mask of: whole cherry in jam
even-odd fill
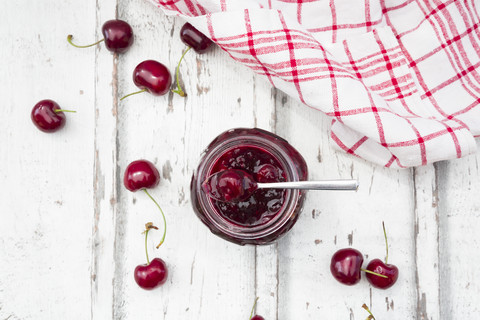
[[[153,201],[158,208],[161,213],[163,219],[164,227],[164,233],[162,238],[160,242],[157,246],[158,249],[161,246],[165,239],[167,226],[166,223],[166,219],[162,209],[158,203],[150,194],[147,190],[148,189],[156,187],[159,183],[160,179],[159,173],[154,164],[147,160],[142,159],[131,162],[127,167],[124,174],[124,186],[130,191],[134,192],[139,190],[143,190],[148,197]]]
[[[228,169],[216,173],[207,178],[207,179],[202,185],[204,192],[214,199],[221,201],[232,202],[238,202],[246,199],[252,195],[255,190],[257,190],[257,183],[254,181],[252,176],[243,170]]]
[[[194,49],[198,54],[202,54],[208,51],[212,47],[213,43],[210,39],[194,27],[189,23],[183,25],[180,31],[180,37],[183,43],[185,43],[188,47],[184,52],[181,57],[177,66],[176,71],[176,77],[177,89],[171,91],[178,94],[183,97],[187,96],[180,86],[179,79],[179,68],[182,61],[187,52],[191,49]]]
[[[66,121],[66,117],[64,112],[76,112],[74,111],[61,109],[59,105],[54,101],[49,99],[45,99],[38,102],[33,108],[31,112],[31,117],[32,121],[36,127],[40,130],[44,132],[50,133],[59,130],[64,127]]]
[[[153,60],[146,60],[137,65],[133,73],[133,81],[136,86],[142,90],[128,94],[119,100],[122,100],[129,96],[140,93],[147,92],[157,96],[163,95],[167,93],[171,85],[172,79],[171,75],[167,67],[161,63],[157,61]]]
[[[115,53],[122,53],[128,50],[128,49],[132,44],[134,39],[133,35],[133,31],[130,25],[126,22],[122,20],[114,19],[105,22],[102,27],[102,33],[104,38],[92,44],[82,46],[74,44],[72,41],[73,36],[68,34],[67,40],[70,44],[78,48],[85,48],[93,46],[98,44],[104,41],[107,49],[108,50]]]
[[[134,278],[137,284],[142,288],[146,290],[150,290],[162,285],[166,282],[168,274],[168,270],[166,264],[163,260],[159,258],[154,258],[151,262],[149,259],[147,247],[147,242],[148,234],[151,229],[159,229],[151,223],[146,223],[145,238],[145,250],[146,254],[147,264],[139,265],[135,268],[134,273]]]
[[[366,269],[362,269],[363,260],[364,260],[363,256],[360,251],[352,248],[345,248],[339,250],[333,255],[331,259],[330,270],[334,278],[341,283],[348,285],[353,285],[358,283],[361,279],[361,270],[367,273],[371,273],[373,276],[385,278],[385,276]]]
[[[389,288],[395,284],[398,278],[399,274],[399,270],[396,266],[392,264],[388,264],[388,245],[387,236],[384,223],[382,222],[383,229],[384,233],[386,248],[386,253],[385,262],[379,259],[375,259],[369,262],[366,269],[373,272],[386,276],[386,278],[377,276],[370,274],[366,273],[367,280],[375,287],[381,289],[385,289]]]
[[[215,175],[215,173],[225,171],[229,173],[226,177],[227,184],[224,193],[233,198],[237,198],[237,201],[230,201],[212,199],[212,203],[213,207],[221,217],[234,224],[241,226],[255,226],[265,224],[272,220],[281,209],[286,197],[286,190],[282,189],[256,189],[255,182],[253,178],[245,179],[248,175],[253,177],[266,165],[271,165],[279,172],[274,182],[279,182],[286,181],[286,175],[285,170],[278,160],[271,154],[262,148],[255,146],[246,145],[232,148],[221,155],[215,162],[207,176]],[[243,185],[233,183],[234,180],[243,182]],[[232,177],[231,172],[237,173]],[[203,190],[205,193],[205,186]]]

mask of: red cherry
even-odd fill
[[[137,65],[133,73],[133,81],[136,86],[142,90],[128,94],[119,100],[122,100],[129,96],[140,93],[147,92],[157,96],[163,95],[168,92],[172,82],[172,78],[170,73],[166,66],[154,60],[146,60]]]
[[[142,189],[155,188],[153,187],[157,186],[160,180],[160,175],[154,164],[147,160],[138,160],[130,163],[127,167],[124,174],[124,184],[127,189],[133,192]]]
[[[228,170],[220,171],[210,176],[202,185],[203,189],[211,198],[227,202],[238,202],[244,200],[252,195],[258,186],[251,175],[243,170],[230,169]]]
[[[114,19],[116,20],[110,20],[105,22],[102,27],[102,33],[104,38],[92,44],[88,45],[77,45],[72,42],[73,36],[68,34],[67,40],[70,44],[78,48],[85,48],[93,46],[105,41],[105,45],[108,50],[115,53],[122,53],[128,50],[128,48],[132,45],[133,41],[133,31],[130,25],[126,22],[122,20]]]
[[[254,304],[252,308],[249,320],[263,320],[265,319],[261,316],[257,315],[253,316],[253,315],[255,308],[256,305],[259,298],[257,297],[254,302]]]
[[[383,277],[376,276],[372,274],[366,274],[367,280],[375,287],[381,289],[385,289],[389,288],[394,285],[398,278],[399,272],[398,268],[392,264],[388,264],[388,244],[387,235],[384,222],[382,222],[386,248],[386,252],[385,263],[379,259],[375,259],[370,262],[367,266],[366,270],[385,276]]]
[[[194,49],[197,53],[201,54],[204,53],[210,49],[213,43],[210,39],[194,27],[189,23],[185,23],[180,31],[180,37],[182,41],[188,46]]]
[[[359,282],[361,278],[361,267],[363,263],[363,256],[358,250],[351,248],[346,248],[337,251],[332,257],[331,262],[330,268],[331,272],[335,279],[342,283],[346,285],[353,285]]]
[[[264,320],[264,318],[262,316],[256,315],[250,319],[253,320]]]
[[[55,101],[47,99],[39,102],[34,106],[31,112],[31,118],[36,127],[42,131],[49,133],[54,132],[64,127],[66,120],[65,114],[61,110],[59,106]]]
[[[167,266],[163,260],[159,258],[154,258],[149,264],[143,265],[139,265],[135,268],[134,273],[134,277],[137,284],[143,289],[150,290],[162,285],[166,282],[168,274]]]
[[[380,277],[373,274],[366,273],[367,280],[375,287],[381,289],[385,289],[389,288],[394,285],[398,278],[399,272],[398,268],[394,265],[390,264],[386,264],[379,259],[375,259],[370,261],[366,269],[373,272],[387,276],[387,278]]]
[[[278,182],[282,178],[278,168],[270,164],[265,164],[260,167],[260,168],[256,174],[256,180],[260,183],[265,183]]]
[[[122,20],[109,20],[103,24],[102,29],[102,33],[104,37],[106,47],[109,51],[117,53],[122,53],[128,50],[128,49],[133,43],[134,38],[133,35],[133,31],[130,25],[126,22]]]

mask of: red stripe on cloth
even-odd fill
[[[473,19],[472,14],[467,8],[465,11],[465,9],[460,2],[456,1],[455,4],[462,17],[467,28],[467,30],[473,28],[476,24],[477,26],[479,22],[475,23],[474,17]],[[480,35],[477,33],[468,33],[469,38],[472,45],[475,50],[476,54],[480,57],[480,46],[479,48]],[[469,6],[468,5],[465,1],[465,7]],[[471,22],[471,24],[469,20],[469,16],[470,16]],[[477,38],[474,37],[476,36]]]
[[[306,30],[310,32],[311,33],[316,33],[330,31],[335,30],[346,29],[361,28],[365,28],[368,26],[366,25],[374,26],[380,24],[382,21],[381,17],[380,19],[373,21],[368,24],[365,22],[361,23],[349,24],[341,24],[333,26],[328,26],[316,28],[310,28]]]
[[[442,89],[452,83],[464,77],[469,73],[473,71],[480,66],[480,62],[479,62],[472,66],[471,66],[465,70],[463,70],[459,73],[456,74],[456,75],[437,86],[433,88],[421,95],[421,98],[424,99],[428,96],[429,96]]]
[[[257,62],[262,68],[265,74],[268,78],[273,87],[275,85],[274,84],[269,71],[268,70],[257,57],[257,53],[255,47],[255,43],[253,37],[251,22],[248,9],[245,9],[244,13],[245,25],[247,32],[248,41],[250,54],[252,55]]]
[[[228,11],[227,10],[226,0],[220,0],[221,6],[221,11],[226,12],[224,11]]]
[[[480,98],[478,98],[478,99],[465,108],[454,113],[450,115],[450,117],[454,117],[465,113],[469,111],[480,104]]]
[[[416,0],[408,0],[401,4],[396,6],[390,7],[387,8],[384,2],[386,0],[382,0],[383,3],[382,7],[382,11],[384,14],[390,12],[388,11],[392,11],[400,9],[406,6],[415,1]]]
[[[330,6],[332,18],[332,42],[334,43],[336,42],[337,34],[337,27],[338,29],[337,22],[337,17],[335,5],[335,0],[330,0]]]
[[[294,84],[297,90],[299,97],[302,102],[302,103],[307,104],[306,103],[303,96],[299,82],[298,76],[297,63],[295,57],[294,46],[292,42],[292,38],[288,29],[283,15],[280,11],[279,13],[279,18],[281,22],[283,29],[284,27],[285,36],[289,49],[290,59],[291,71],[293,79]]]
[[[370,10],[370,0],[365,0],[365,21],[367,32],[370,32],[372,29],[371,15]]]
[[[190,13],[194,16],[198,16],[198,14],[191,0],[184,0],[184,2],[186,6]]]

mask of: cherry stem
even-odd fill
[[[62,109],[58,109],[53,111],[57,113],[62,112],[66,112],[75,113],[78,111],[70,110]]]
[[[387,235],[384,222],[382,221],[383,230],[385,239],[386,251],[385,264],[387,264],[388,258],[388,246]]]
[[[156,247],[158,249],[163,243],[164,242],[167,230],[166,219],[162,209],[161,208],[157,202],[149,193],[146,189],[143,189],[143,190],[150,198],[156,205],[159,209],[162,215],[164,224],[164,232],[162,238],[160,242]]]
[[[363,268],[359,270],[366,272],[364,273],[369,273],[383,278],[387,278],[388,280],[388,277],[384,275],[378,273],[365,269],[364,270]]]
[[[83,46],[77,45],[72,42],[73,36],[74,35],[68,35],[67,37],[67,41],[73,46],[79,48],[86,48],[94,46],[104,41],[104,39],[102,39],[94,43],[89,45],[85,45]]]
[[[367,319],[371,319],[375,320],[375,318],[371,311],[369,309],[367,305],[365,303],[364,305],[363,303],[362,308],[366,310],[370,315]]]
[[[254,304],[251,311],[250,318],[248,319],[252,319],[253,315],[257,302],[259,298],[257,297],[254,302]]]
[[[147,265],[150,264],[149,255],[148,257],[147,241],[148,234],[150,230],[148,227],[145,231],[145,250],[147,262]]]
[[[142,90],[128,94],[121,98],[120,101],[121,101],[126,98],[133,95],[141,93],[146,92],[146,89],[144,89]]]
[[[186,54],[191,48],[192,47],[188,47],[184,52],[181,57],[177,66],[176,71],[176,80],[177,88],[176,90],[172,90],[172,92],[176,93],[183,97],[187,96],[186,95],[185,92],[181,89],[179,81],[179,71],[180,65],[183,59]]]

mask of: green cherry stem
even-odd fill
[[[369,309],[367,305],[365,304],[363,304],[362,307],[364,309],[369,313],[369,318],[368,316],[367,320],[373,319],[371,320],[376,320],[372,313]]]
[[[254,304],[251,311],[250,318],[248,319],[252,319],[255,308],[256,305],[259,298],[257,297],[254,302]]]
[[[160,242],[156,247],[158,249],[163,243],[164,242],[167,230],[166,219],[162,209],[161,208],[157,202],[149,193],[146,189],[143,189],[143,190],[150,198],[156,205],[159,209],[162,215],[164,224],[164,232],[162,238]]]
[[[172,90],[173,93],[176,93],[183,97],[187,96],[186,95],[185,92],[181,89],[179,81],[179,71],[180,65],[183,59],[186,54],[191,48],[192,47],[188,47],[184,52],[181,57],[177,66],[176,71],[176,80],[177,88],[176,90]]]
[[[73,37],[73,35],[68,35],[67,37],[67,41],[73,46],[79,48],[86,48],[94,46],[104,41],[104,39],[102,39],[92,44],[88,45],[82,45],[84,46],[74,44],[72,41]]]
[[[360,270],[366,272],[364,273],[368,273],[384,278],[389,278],[386,276],[381,274],[365,269],[361,268]]]
[[[55,113],[64,112],[76,113],[78,111],[70,110],[62,109],[58,109],[53,111],[57,112]]]
[[[148,234],[150,230],[148,227],[145,231],[145,250],[147,262],[147,265],[150,264],[149,255],[148,256],[147,242]]]
[[[138,94],[145,92],[146,92],[146,89],[144,89],[142,90],[128,94],[121,98],[120,101],[121,101],[128,97],[133,95]]]
[[[388,258],[388,246],[387,235],[384,222],[382,221],[383,230],[385,239],[386,251],[385,264],[387,264]]]

